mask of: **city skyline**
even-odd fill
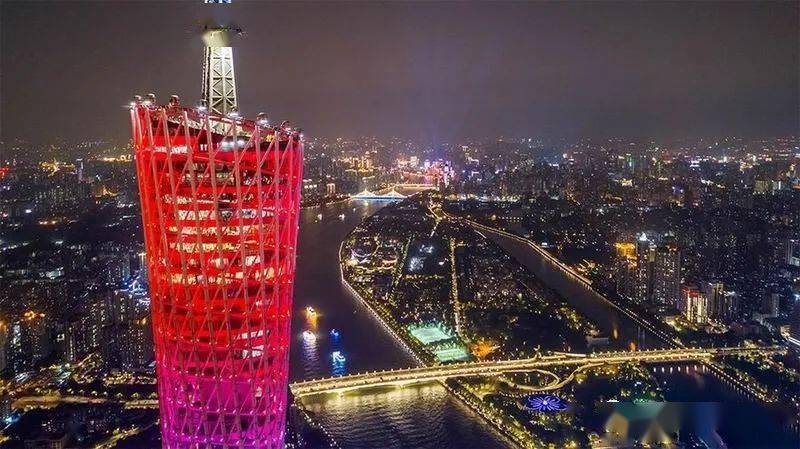
[[[794,131],[797,55],[798,3],[267,3],[200,0],[183,3],[46,4],[49,16],[37,5],[4,3],[3,58],[5,65],[7,36],[29,24],[33,38],[12,50],[11,96],[1,98],[20,137],[0,144],[0,449],[407,449],[440,448],[490,449],[555,447],[569,449],[795,449],[800,446],[800,135]],[[60,73],[18,62],[43,43],[51,44],[35,53]],[[72,140],[45,141],[68,128]],[[127,127],[128,138],[115,137],[117,124]],[[122,88],[130,89],[121,105],[113,104]],[[96,40],[113,27],[117,40]],[[34,113],[53,119],[25,122]]]
[[[796,134],[798,127],[798,6],[795,2],[609,3],[451,4],[269,4],[242,2],[225,6],[230,12],[209,12],[219,8],[186,2],[154,3],[3,3],[1,139],[8,141],[20,138],[39,144],[62,138],[79,139],[100,138],[120,143],[126,140],[125,128],[106,120],[128,101],[131,92],[155,92],[161,99],[180,92],[191,105],[199,84],[191,72],[190,55],[202,48],[196,37],[203,22],[213,15],[230,17],[247,32],[235,51],[241,55],[237,76],[252,90],[252,98],[240,106],[253,116],[263,107],[272,118],[290,117],[300,123],[314,123],[308,135],[326,137],[369,135],[396,136],[438,142],[493,136],[602,137],[612,135],[651,137]],[[55,120],[46,130],[34,129],[45,108]],[[159,33],[137,33],[142,27],[159,24]],[[144,69],[146,63],[158,65],[158,77]],[[75,122],[81,122],[80,135],[75,135]],[[277,10],[280,20],[267,14]]]

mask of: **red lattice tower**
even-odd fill
[[[302,168],[303,147],[299,130],[236,118],[221,116],[179,106],[176,98],[162,108],[149,101],[132,103],[131,112],[134,148],[142,210],[151,295],[163,448],[283,448],[287,399],[288,352]]]

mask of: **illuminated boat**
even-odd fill
[[[302,334],[304,342],[312,343],[316,341],[316,334],[308,330],[304,330]]]
[[[346,357],[340,352],[342,351],[334,351],[331,355],[332,358],[334,363],[341,364],[346,362]]]

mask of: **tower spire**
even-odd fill
[[[237,101],[235,77],[231,40],[237,34],[241,33],[240,29],[227,25],[222,25],[212,21],[204,27],[202,36],[205,46],[204,52],[202,98],[210,111],[221,115],[225,115],[237,109]],[[231,0],[203,0],[207,4],[229,4]]]

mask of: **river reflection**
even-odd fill
[[[368,392],[318,396],[303,400],[308,408],[321,422],[328,431],[337,436],[337,443],[349,448],[385,448],[390,449],[413,448],[428,448],[445,449],[449,448],[488,449],[508,447],[496,437],[487,432],[481,420],[437,383],[431,383],[411,387],[375,389]]]
[[[717,430],[721,439],[731,448],[796,449],[800,446],[796,417],[786,404],[763,404],[750,399],[744,390],[726,381],[721,380],[712,374],[705,365],[697,363],[678,363],[665,365],[651,365],[651,371],[660,384],[667,400],[675,402],[702,403],[714,406],[709,408],[716,414]]]

